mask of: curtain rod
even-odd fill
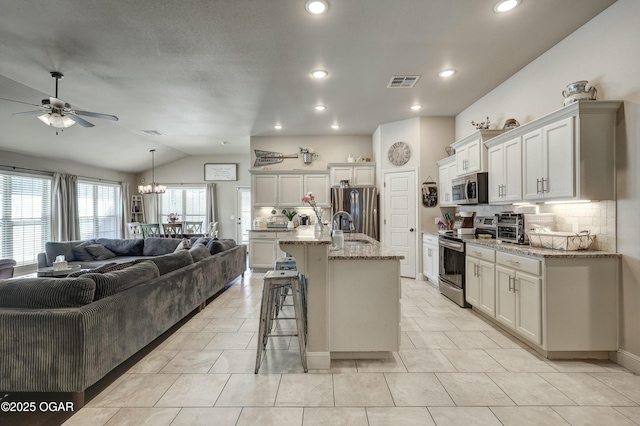
[[[1,164],[0,163],[0,167],[15,170],[22,170],[44,174],[53,176],[54,172],[42,170],[28,168],[16,166],[12,166]],[[84,176],[76,176],[79,178],[83,179],[96,181],[101,182],[115,183],[119,184],[123,182],[106,179],[96,178]]]

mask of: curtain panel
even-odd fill
[[[74,175],[66,175],[59,173],[54,173],[52,183],[52,205],[51,209],[52,215],[52,241],[70,241],[80,239],[80,227],[78,213],[78,177]]]
[[[131,211],[130,198],[129,183],[125,182],[120,182],[121,208],[121,219],[119,228],[119,233],[121,238],[129,238],[129,234],[128,225],[130,218]]]
[[[207,228],[208,230],[209,224],[213,223],[217,221],[217,191],[215,183],[208,183],[206,186],[206,218]]]

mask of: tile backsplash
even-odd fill
[[[555,231],[573,232],[587,230],[596,236],[591,249],[612,252],[616,252],[616,202],[611,200],[586,203],[548,204],[539,204],[539,213],[555,213]],[[506,211],[513,211],[516,207],[509,205],[502,206],[486,205],[460,206],[455,210],[464,211],[476,211],[477,216],[487,216]]]

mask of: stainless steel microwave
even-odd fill
[[[488,173],[484,172],[453,179],[452,182],[452,199],[455,204],[463,205],[464,204],[481,204],[488,203]]]

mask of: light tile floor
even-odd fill
[[[279,425],[436,425],[441,426],[506,425],[640,425],[640,377],[613,363],[602,361],[548,361],[521,342],[510,337],[468,309],[461,309],[440,295],[436,288],[423,281],[402,279],[402,348],[389,359],[364,361],[344,360],[332,362],[331,369],[303,374],[295,338],[271,339],[259,375],[253,375],[261,288],[263,274],[247,273],[199,313],[68,420],[65,425]]]

